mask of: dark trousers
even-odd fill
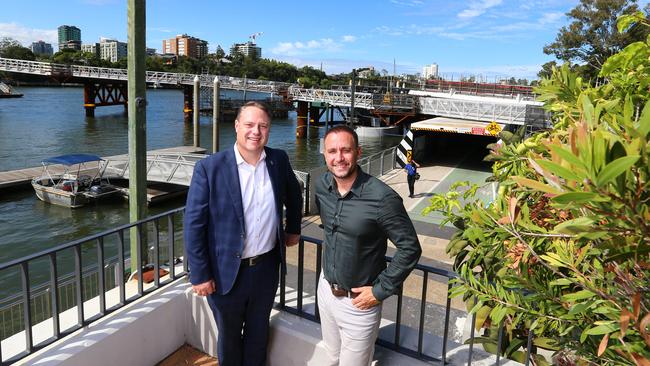
[[[261,366],[265,365],[269,332],[269,319],[275,296],[278,287],[280,255],[277,245],[273,255],[266,257],[254,266],[241,266],[238,275],[232,290],[228,294],[220,295],[214,293],[207,298],[214,315],[218,331],[217,350],[219,366]]]
[[[407,175],[407,180],[409,191],[409,196],[413,196],[414,194],[414,187],[416,179],[415,180],[415,175]]]

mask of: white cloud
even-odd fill
[[[154,31],[164,33],[171,33],[174,31],[172,30],[167,28],[157,27],[148,27],[147,30],[150,31]]]
[[[311,40],[304,42],[297,41],[295,42],[281,42],[270,50],[272,54],[290,56],[294,56],[308,54],[312,54],[318,52],[337,52],[342,50],[342,45],[331,38],[322,38],[324,39]]]
[[[542,14],[542,16],[539,21],[539,23],[543,25],[546,24],[550,24],[555,23],[562,19],[565,15],[564,13],[558,12],[549,12],[551,13],[546,13]]]
[[[390,0],[390,2],[396,5],[400,6],[413,7],[417,7],[421,6],[425,3],[424,2],[420,0]]]
[[[473,18],[481,15],[489,9],[499,5],[502,3],[502,0],[481,0],[472,2],[468,8],[460,12],[458,15],[459,18]]]
[[[57,30],[35,29],[26,27],[17,23],[13,22],[11,23],[0,23],[0,37],[8,37],[16,40],[24,46],[30,46],[32,42],[35,42],[41,40],[45,42],[50,43],[54,46],[58,41],[58,35]]]
[[[342,37],[342,41],[345,42],[355,42],[357,38],[358,37],[356,37],[352,35],[345,35]]]

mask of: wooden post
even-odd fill
[[[200,84],[198,74],[193,81],[193,147],[200,147],[200,129],[199,131],[200,124],[200,120],[199,116],[200,110]]]
[[[146,103],[146,81],[145,77],[146,69],[145,59],[146,11],[145,0],[128,0],[128,93],[130,100],[128,104],[128,129],[129,163],[129,212],[130,222],[135,222],[146,217]],[[137,251],[138,232],[134,226],[130,231],[131,265],[132,274],[139,269],[142,259],[142,254]],[[140,238],[145,238],[146,230],[142,230]],[[146,244],[142,247],[147,248]]]
[[[214,80],[213,87],[213,124],[212,147],[213,153],[219,152],[219,131],[218,127],[220,108],[220,83],[217,75]]]

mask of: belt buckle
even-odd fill
[[[259,257],[259,255],[251,257],[245,259],[247,260],[248,266],[252,266],[251,267],[256,265],[258,261]]]
[[[343,296],[348,297],[348,291],[344,289],[337,284],[330,284],[331,290],[333,295],[337,297],[341,297]]]

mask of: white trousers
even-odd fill
[[[318,305],[320,314],[322,335],[328,358],[327,366],[365,366],[371,364],[374,352],[374,344],[377,337],[381,318],[381,304],[367,310],[361,310],[352,305],[352,299],[347,297],[336,297],[332,294],[329,283],[325,279],[321,273],[318,288]]]

